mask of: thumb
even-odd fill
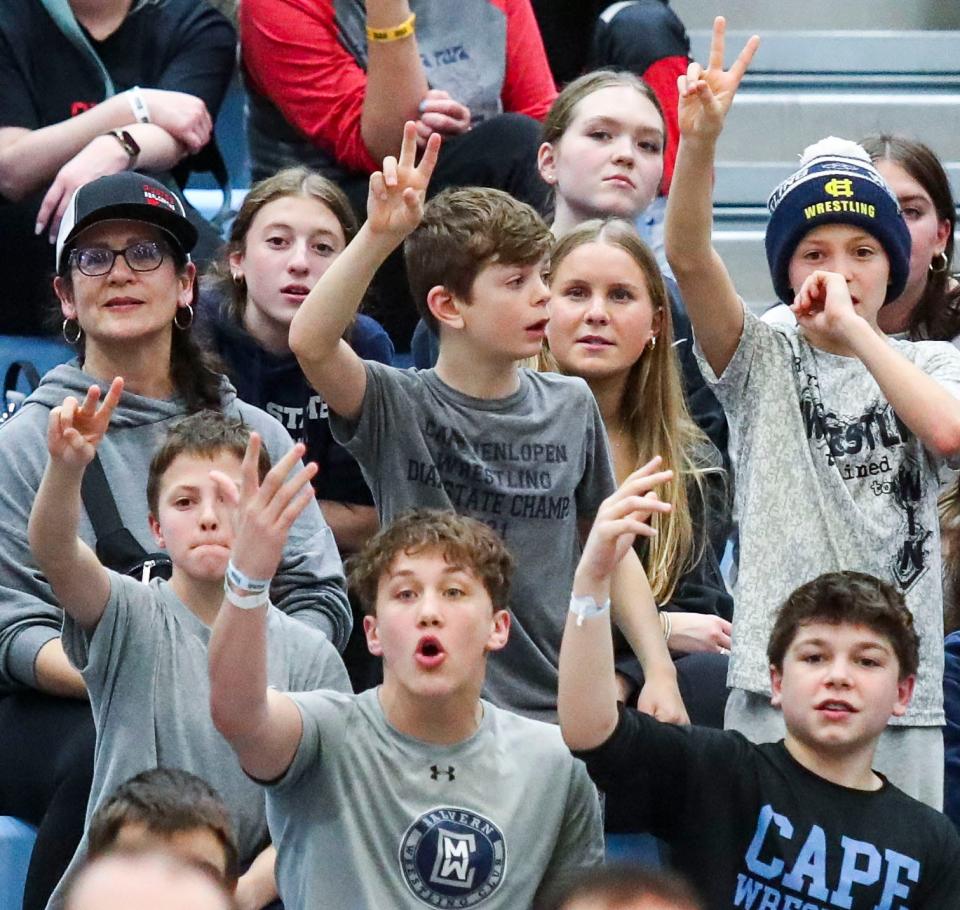
[[[216,486],[218,493],[225,501],[234,506],[238,506],[240,502],[240,491],[237,485],[233,479],[223,472],[218,470],[211,470],[208,474]]]

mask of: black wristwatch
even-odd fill
[[[115,137],[129,157],[129,167],[133,167],[139,155],[141,150],[138,144],[128,131],[120,129],[113,129],[104,134]]]

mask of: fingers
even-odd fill
[[[239,505],[241,498],[240,490],[234,480],[222,471],[216,470],[210,470],[209,475],[217,489],[219,495],[226,502],[235,507]]]
[[[395,187],[398,183],[398,162],[396,158],[392,156],[387,156],[384,160],[382,170],[382,177],[385,187]],[[406,132],[405,134],[405,142],[406,140]]]
[[[79,409],[78,414],[87,418],[92,417],[96,411],[97,403],[100,398],[101,391],[98,385],[91,385],[88,389],[83,402]]]
[[[405,168],[412,168],[414,165],[417,147],[416,142],[416,122],[412,121],[407,121],[404,126],[399,162],[400,167]]]
[[[750,37],[731,67],[729,73],[733,81],[732,90],[736,91],[760,44],[760,37],[755,34]]]
[[[258,469],[261,444],[261,436],[255,432],[251,432],[241,465],[241,481],[243,498],[247,501],[251,501],[256,496],[260,486]]]
[[[50,222],[51,224],[51,242],[55,242],[56,237],[51,220],[60,207],[61,201],[65,194],[65,188],[59,176],[54,181],[43,198],[37,217],[34,234],[39,235]],[[59,225],[59,218],[56,223]]]
[[[376,171],[370,176],[369,191],[370,196],[380,201],[385,201],[389,198],[384,175],[382,171]]]
[[[708,62],[708,69],[713,70],[722,70],[724,57],[725,41],[726,19],[722,16],[717,16],[714,21],[711,43]]]
[[[421,175],[425,183],[428,183],[436,165],[441,144],[441,136],[437,133],[433,133],[429,138],[425,149],[416,171]]]

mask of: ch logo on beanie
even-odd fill
[[[851,197],[854,195],[853,186],[853,181],[848,178],[833,178],[824,184],[824,191],[831,196],[835,197]]]

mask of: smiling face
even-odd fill
[[[547,334],[551,352],[564,372],[580,376],[588,380],[624,378],[660,330],[661,314],[652,304],[645,276],[639,264],[622,247],[596,241],[579,245],[565,256],[551,275],[550,319]]]
[[[230,254],[231,270],[235,276],[243,276],[246,282],[247,296],[243,319],[248,331],[263,342],[281,332],[284,338],[294,315],[306,296],[346,244],[343,228],[333,211],[318,199],[308,196],[281,196],[262,206],[252,220],[242,250]]]
[[[820,270],[839,273],[845,280],[857,312],[875,327],[877,315],[886,297],[889,274],[889,258],[878,240],[858,226],[847,224],[823,224],[809,231],[798,244],[791,257],[788,272],[790,285],[796,294],[810,273]]]
[[[887,637],[862,624],[811,622],[800,626],[784,657],[782,671],[771,667],[772,704],[782,710],[787,729],[788,747],[791,742],[810,760],[808,767],[815,771],[816,758],[871,753],[891,717],[904,715],[913,691],[915,677],[899,678],[899,663]]]
[[[613,85],[595,91],[578,102],[568,126],[557,143],[543,143],[537,155],[541,176],[556,189],[556,219],[566,229],[587,219],[613,215],[632,218],[647,208],[657,194],[663,173],[664,125],[659,112],[650,100],[628,85]]]
[[[378,581],[375,615],[364,617],[364,628],[370,653],[383,657],[384,690],[410,698],[463,696],[467,700],[475,700],[483,683],[487,652],[501,649],[506,643],[510,624],[508,611],[494,610],[489,593],[471,567],[450,564],[439,550],[419,550],[412,553],[400,552]]]
[[[876,168],[895,194],[901,207],[912,240],[909,277],[903,296],[918,302],[928,280],[928,270],[933,260],[944,252],[950,232],[950,220],[940,219],[930,193],[899,164],[886,158],[875,162]]]
[[[234,536],[232,521],[234,507],[224,500],[210,475],[210,471],[217,470],[232,478],[239,488],[241,459],[231,451],[223,450],[208,458],[186,453],[178,454],[167,468],[160,481],[157,514],[150,516],[150,525],[158,546],[166,549],[173,564],[175,573],[182,573],[195,581],[220,582],[224,576]]]
[[[172,332],[176,310],[191,303],[195,268],[191,262],[178,271],[171,247],[172,239],[164,232],[151,224],[129,220],[114,220],[96,223],[77,236],[74,248],[121,250],[138,243],[155,241],[165,253],[159,267],[150,271],[134,271],[120,254],[107,274],[91,277],[82,273],[74,262],[70,267],[69,281],[57,276],[54,283],[64,317],[78,320],[85,335],[88,355],[93,345],[137,342]]]

